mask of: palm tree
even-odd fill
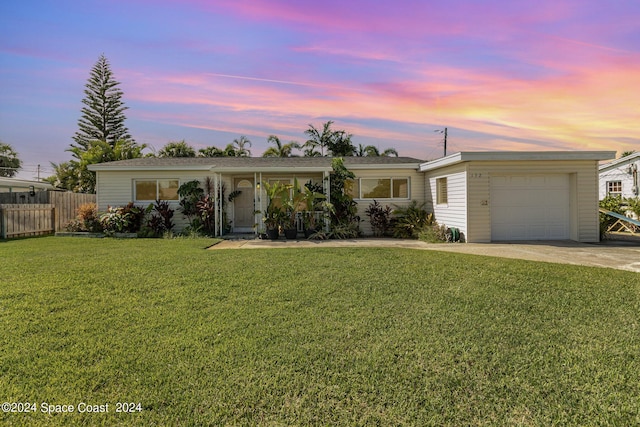
[[[275,147],[270,147],[263,153],[263,157],[291,157],[293,149],[301,149],[301,145],[294,141],[286,144],[282,144],[278,137],[274,135],[270,135],[267,140],[268,144],[269,143],[275,144]]]
[[[200,157],[222,157],[226,156],[226,155],[225,151],[214,146],[211,146],[200,149],[199,148],[197,156]]]
[[[251,157],[251,152],[245,146],[251,147],[252,145],[249,139],[245,136],[241,136],[237,139],[234,139],[233,143],[235,146],[235,157]]]
[[[633,150],[629,150],[631,151],[626,151],[621,154],[620,158],[626,157],[635,153],[637,151]]]
[[[196,157],[196,153],[194,149],[184,140],[177,142],[170,142],[165,145],[158,153],[158,157]]]
[[[359,144],[358,148],[356,151],[356,156],[362,157],[366,156],[371,157],[388,157],[393,156],[398,157],[398,153],[396,149],[392,148],[388,148],[381,153],[378,148],[372,145],[363,146],[362,144]]]
[[[304,151],[306,157],[308,152],[310,157],[314,157],[317,156],[315,149],[320,148],[319,156],[325,156],[325,150],[330,144],[334,134],[331,128],[333,121],[327,121],[323,126],[322,133],[311,124],[309,124],[309,128],[303,132],[310,137],[303,146],[309,149]]]
[[[392,148],[389,148],[385,149],[381,156],[388,157],[395,156],[393,157],[398,157],[398,153],[396,149]]]

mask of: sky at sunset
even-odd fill
[[[503,150],[640,150],[640,0],[446,0],[320,0],[108,0],[19,0],[0,3],[0,141],[13,145],[26,166],[19,176],[31,180],[39,163],[44,177],[52,174],[50,163],[70,160],[67,149],[77,128],[85,85],[95,61],[104,53],[124,94],[128,129],[136,141],[160,149],[165,143],[184,139],[197,149],[212,145],[223,147],[243,134],[251,140],[253,156],[262,154],[272,133],[284,142],[306,140],[303,132],[311,123],[319,127],[327,120],[335,120],[334,128],[353,133],[353,143],[395,149],[402,155],[432,160],[443,155],[442,134],[433,131],[448,128],[448,151]]]

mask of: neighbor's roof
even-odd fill
[[[628,164],[637,159],[640,160],[640,152],[636,152],[626,156],[612,161],[607,163],[605,163],[599,166],[599,171],[606,171],[615,168],[619,166]]]
[[[250,172],[271,171],[275,172],[292,171],[331,171],[332,157],[289,157],[285,158],[273,157],[243,157],[185,158],[166,158],[146,157],[136,159],[117,161],[90,165],[89,169],[95,171],[148,170],[194,170],[218,172]],[[417,169],[423,160],[407,157],[343,157],[345,166],[350,169],[373,169],[409,168]]]
[[[596,161],[608,159],[615,157],[615,151],[541,151],[537,152],[511,151],[489,151],[485,152],[460,152],[438,159],[424,163],[420,165],[420,171],[428,171],[464,162],[475,161],[543,161],[592,160]]]
[[[46,182],[27,180],[20,179],[7,177],[0,177],[0,188],[27,188],[31,186],[38,189],[47,189],[52,190],[53,186]]]

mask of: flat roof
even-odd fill
[[[616,151],[513,151],[486,151],[482,152],[459,152],[445,157],[430,161],[421,164],[419,170],[422,171],[427,171],[453,165],[464,162],[477,161],[545,161],[590,160],[598,161],[615,158]]]

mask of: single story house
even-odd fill
[[[627,156],[599,165],[600,184],[599,185],[599,195],[600,201],[609,195],[618,196],[625,198],[634,198],[639,196],[640,184],[638,176],[638,172],[640,169],[640,151]]]
[[[584,242],[599,241],[598,204],[598,162],[615,157],[615,152],[585,151],[581,152],[462,152],[428,162],[408,157],[344,157],[344,165],[356,175],[351,191],[363,221],[361,227],[365,234],[371,234],[371,229],[364,211],[374,199],[385,205],[405,206],[413,200],[424,202],[440,224],[458,228],[468,242],[482,242],[516,240],[572,240]],[[109,206],[122,206],[132,201],[138,204],[148,204],[157,199],[167,200],[174,208],[178,207],[177,189],[181,184],[195,179],[202,182],[209,176],[217,189],[222,182],[226,197],[236,189],[240,194],[225,208],[234,232],[254,232],[268,201],[261,183],[278,181],[292,183],[296,178],[300,184],[310,181],[321,184],[328,194],[332,158],[325,157],[257,158],[221,157],[217,158],[144,158],[96,164],[88,167],[97,173],[96,185],[98,209],[104,211]],[[186,220],[175,215],[178,230],[186,225]]]
[[[52,185],[48,183],[44,182],[28,180],[6,177],[0,177],[0,192],[24,192],[37,191],[52,190],[54,189]]]

